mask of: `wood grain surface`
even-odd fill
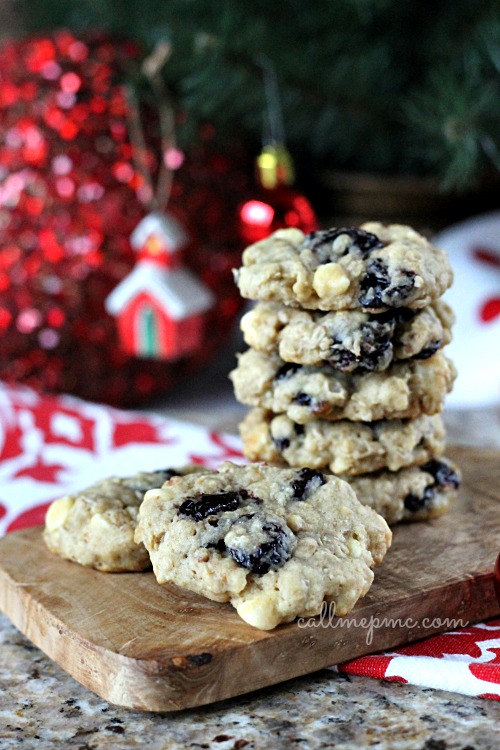
[[[373,588],[348,616],[305,627],[293,623],[265,633],[246,625],[229,605],[217,604],[173,586],[158,586],[152,573],[104,574],[58,558],[46,550],[39,527],[14,532],[0,540],[0,607],[21,631],[74,678],[106,700],[117,705],[154,711],[175,710],[206,704],[284,681],[361,655],[396,646],[450,629],[448,618],[470,623],[497,615],[500,611],[493,588],[493,565],[500,548],[500,452],[456,447],[447,452],[462,468],[464,479],[459,500],[451,513],[433,522],[395,527],[393,545],[383,564],[377,567]],[[371,627],[378,620],[386,624]]]

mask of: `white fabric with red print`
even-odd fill
[[[447,398],[446,406],[461,407],[476,407],[500,404],[500,212],[493,212],[469,219],[444,231],[434,238],[435,244],[448,252],[455,276],[453,285],[444,298],[454,309],[457,319],[453,332],[453,341],[445,351],[455,363],[459,373],[452,392]]]

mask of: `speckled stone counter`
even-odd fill
[[[79,750],[124,749],[142,747],[152,750],[176,750],[182,748],[205,748],[223,750],[279,750],[287,748],[364,748],[406,750],[497,750],[500,721],[500,703],[450,693],[324,671],[246,696],[209,707],[172,714],[152,714],[116,708],[96,697],[63,672],[10,625],[6,618],[0,616],[0,748],[64,748]]]

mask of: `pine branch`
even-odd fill
[[[243,131],[259,144],[265,109],[262,75],[257,59],[262,54],[272,61],[278,77],[288,145],[311,165],[440,176],[446,189],[463,187],[479,177],[487,166],[500,161],[500,106],[498,92],[500,77],[500,3],[496,0],[421,0],[417,3],[385,0],[260,0],[244,3],[239,0],[76,0],[17,0],[15,8],[31,32],[67,25],[77,32],[96,26],[143,40],[147,49],[163,37],[171,42],[174,52],[166,70],[166,79],[180,106],[189,113],[188,126],[178,134],[185,142],[195,134],[194,122],[205,119],[213,121],[224,136]]]

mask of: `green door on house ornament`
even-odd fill
[[[151,307],[144,306],[141,311],[140,318],[140,336],[139,343],[140,353],[146,357],[154,357],[158,352],[158,328],[157,319],[154,311]]]

